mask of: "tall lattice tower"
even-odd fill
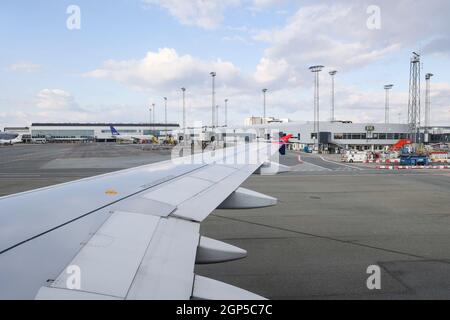
[[[420,143],[420,132],[421,116],[420,93],[420,55],[414,52],[410,62],[410,71],[409,90],[408,113],[408,120],[410,132],[410,136],[411,140],[415,143]]]

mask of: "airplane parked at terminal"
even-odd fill
[[[141,143],[150,141],[154,141],[155,137],[156,136],[150,135],[126,135],[120,134],[118,130],[112,126],[110,126],[111,133],[113,138],[117,140],[130,142],[135,143]]]
[[[10,133],[0,133],[0,145],[12,145],[18,143],[22,143],[22,134]]]

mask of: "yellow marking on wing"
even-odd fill
[[[118,192],[116,190],[112,189],[109,189],[105,191],[105,194],[109,196],[113,196],[118,195]]]

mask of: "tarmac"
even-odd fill
[[[341,164],[334,155],[314,155],[289,152],[280,161],[291,167],[291,172],[273,176],[252,175],[242,186],[279,198],[278,206],[260,209],[240,210],[215,210],[201,226],[202,235],[236,245],[248,251],[246,259],[225,263],[196,266],[196,273],[246,289],[271,299],[450,299],[450,170],[377,170],[375,164]],[[137,145],[100,144],[66,144],[20,145],[0,148],[0,196],[69,181],[170,158],[170,151],[147,150]],[[381,269],[380,290],[367,288],[368,266],[376,265]]]

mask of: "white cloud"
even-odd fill
[[[256,11],[286,2],[285,0],[141,0],[149,7],[154,6],[158,6],[168,11],[170,15],[177,19],[182,25],[195,26],[207,29],[213,29],[218,27],[223,22],[225,14],[227,10],[237,10],[243,7],[252,11]]]
[[[232,35],[234,36],[226,36],[221,39],[225,41],[235,42],[239,42],[245,45],[253,45],[253,43],[244,37],[242,36],[236,35]]]
[[[60,89],[42,89],[36,96],[36,100],[37,100],[36,104],[40,109],[47,110],[73,110],[78,109],[78,105],[75,101],[74,97],[68,92]]]
[[[143,0],[144,3],[148,5],[158,5],[166,10],[182,24],[192,26],[196,26],[207,29],[212,29],[220,25],[224,18],[224,11],[230,8],[239,6],[241,2],[240,0],[188,0],[190,1],[182,0]]]
[[[188,55],[179,56],[175,49],[168,48],[158,49],[158,52],[148,52],[144,58],[139,60],[134,60],[118,61],[112,60],[106,61],[102,67],[85,74],[86,77],[109,79],[113,80],[137,89],[146,90],[175,89],[184,86],[190,87],[203,85],[208,76],[210,72],[215,71],[220,77],[222,83],[226,84],[237,80],[240,75],[240,70],[230,62],[220,60],[208,61],[201,60]]]
[[[450,11],[450,2],[439,0],[424,2],[379,0],[377,4],[381,10],[381,30],[369,30],[366,25],[369,16],[366,11],[367,7],[372,3],[365,1],[352,2],[344,1],[323,1],[309,5],[301,6],[296,13],[287,20],[284,26],[261,31],[254,35],[254,39],[268,44],[264,54],[265,58],[276,60],[285,59],[291,67],[301,71],[311,64],[321,64],[331,67],[338,67],[343,71],[360,67],[382,59],[392,53],[404,48],[421,51],[423,46],[430,51],[435,52],[449,50],[448,39],[447,33],[450,28],[450,20],[441,13]],[[438,37],[435,41],[428,44],[431,36]]]
[[[278,4],[284,3],[286,1],[284,0],[253,0],[253,6],[258,7],[265,7],[272,6]]]
[[[289,70],[289,65],[284,59],[276,60],[275,61],[267,58],[262,58],[256,68],[256,71],[254,75],[255,80],[261,83],[269,83],[279,79],[280,78],[287,75]]]
[[[39,71],[41,69],[41,65],[32,63],[30,62],[19,62],[8,66],[7,70],[8,69],[9,71],[18,72],[25,72],[30,73]]]
[[[431,120],[431,124],[437,124],[450,125],[450,83],[433,83],[431,86],[430,98],[431,102],[430,107]]]

